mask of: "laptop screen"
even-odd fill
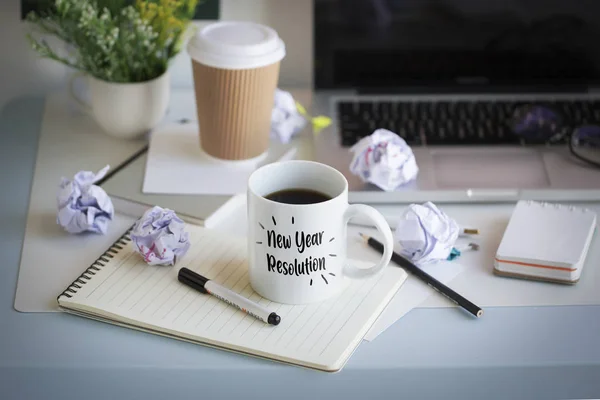
[[[484,86],[501,88],[520,86],[564,88],[587,85],[600,81],[600,0],[314,0],[314,53],[315,88],[320,89],[340,89],[351,88],[384,92],[413,86],[428,88],[440,87],[463,88]]]

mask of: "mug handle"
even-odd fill
[[[80,105],[83,110],[89,114],[92,110],[90,104],[85,101],[80,97],[76,94],[75,85],[77,80],[86,76],[85,72],[77,72],[72,75],[69,81],[69,92],[70,96],[74,101]]]
[[[383,243],[384,250],[381,259],[373,267],[367,268],[358,268],[355,266],[346,264],[343,270],[344,274],[352,278],[364,278],[375,275],[384,269],[390,262],[393,252],[393,248],[394,242],[391,230],[385,218],[375,208],[361,204],[353,204],[348,206],[344,214],[344,223],[348,224],[349,220],[354,217],[359,215],[364,216],[373,221],[375,226],[383,236]]]

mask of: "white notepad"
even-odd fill
[[[583,267],[596,226],[596,215],[593,211],[578,207],[565,205],[531,201],[519,201],[514,210],[497,252],[494,263],[495,273],[503,275],[568,283],[574,283],[579,280]]]
[[[194,225],[187,225],[190,234],[191,248],[175,267],[147,266],[133,249],[126,234],[58,297],[59,306],[66,311],[94,319],[197,343],[327,371],[336,371],[341,369],[390,300],[406,279],[406,274],[403,269],[390,267],[381,274],[368,280],[349,280],[345,289],[338,297],[316,304],[292,306],[274,303],[262,298],[253,291],[249,283],[246,256],[246,240]],[[268,325],[228,305],[212,296],[199,293],[177,281],[177,272],[182,267],[187,267],[271,309],[281,316],[282,322],[277,326]]]

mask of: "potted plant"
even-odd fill
[[[169,101],[170,85],[168,71],[170,61],[180,52],[198,1],[194,0],[138,0],[134,2],[126,0],[53,0],[52,4],[45,13],[30,13],[27,18],[34,26],[28,37],[33,48],[40,56],[54,60],[85,74],[88,80],[90,103],[84,105],[103,129],[111,135],[124,138],[139,137],[155,126],[164,117]],[[46,39],[49,34],[67,46],[51,46]]]

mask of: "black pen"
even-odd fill
[[[483,314],[483,310],[433,277],[422,270],[406,258],[395,252],[392,254],[392,260],[401,267],[423,281],[428,285],[476,317],[481,317]],[[370,247],[381,253],[383,253],[384,246],[378,241],[364,234],[360,233],[360,235]]]
[[[278,325],[282,319],[274,312],[272,312],[259,304],[252,301],[214,282],[203,276],[198,274],[184,267],[179,270],[178,277],[179,281],[203,293],[212,295],[230,305],[235,307],[260,320],[271,325]]]

